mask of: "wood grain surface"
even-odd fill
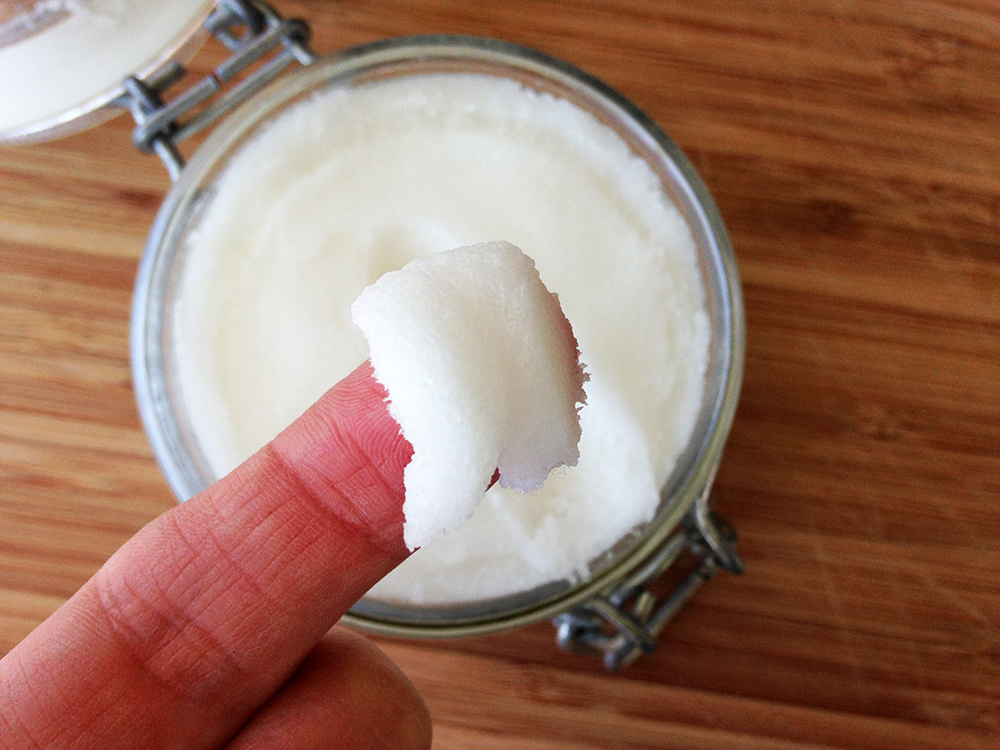
[[[1000,8],[991,0],[605,1],[277,0],[282,13],[309,18],[320,53],[396,34],[451,32],[504,38],[559,56],[601,77],[651,114],[685,150],[712,189],[731,232],[744,283],[748,322],[746,378],[738,414],[716,485],[715,506],[739,529],[746,575],[721,575],[699,592],[668,630],[659,649],[620,674],[606,674],[597,661],[557,651],[548,624],[477,639],[430,642],[378,639],[424,694],[432,712],[438,748],[844,748],[1000,748],[1000,84]],[[80,586],[131,533],[174,503],[150,453],[134,407],[128,360],[129,306],[138,257],[169,182],[158,161],[133,150],[125,117],[59,142],[0,150],[0,653],[6,652]],[[220,57],[206,48],[194,66],[207,71]]]

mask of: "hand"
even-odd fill
[[[150,523],[125,545],[71,599],[0,661],[0,747],[7,749],[220,748],[298,750],[308,748],[429,748],[430,721],[424,704],[401,672],[364,638],[343,629],[329,630],[349,607],[408,554],[402,540],[403,470],[413,451],[386,410],[384,392],[366,363],[335,387],[280,436],[220,482]]]

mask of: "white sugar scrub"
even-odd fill
[[[660,492],[692,434],[703,396],[711,331],[693,237],[653,171],[615,132],[569,101],[537,92],[509,79],[466,73],[431,73],[331,89],[312,95],[284,111],[243,145],[217,178],[186,238],[186,253],[171,323],[172,377],[180,391],[186,420],[213,475],[221,477],[278,433],[329,388],[369,356],[367,343],[350,318],[352,301],[383,274],[440,251],[502,238],[524,250],[570,320],[589,379],[576,467],[555,470],[539,491],[523,493],[494,485],[468,522],[421,548],[371,591],[370,598],[416,603],[467,602],[524,591],[541,584],[588,575],[588,564],[657,512]]]
[[[580,429],[578,410],[585,400],[585,376],[571,325],[562,313],[557,297],[547,290],[532,262],[519,248],[502,241],[464,247],[411,261],[401,270],[387,273],[362,293],[352,306],[352,317],[367,339],[375,378],[387,389],[389,410],[415,451],[405,470],[404,541],[411,551],[453,530],[472,515],[496,472],[500,486],[526,492],[540,489],[553,468],[577,464]]]
[[[0,45],[0,133],[11,132],[61,115],[117,88],[127,76],[141,71],[175,44],[206,10],[207,0],[45,0],[35,4],[35,16],[27,15],[19,26],[27,27],[32,17],[57,19],[32,34],[18,34],[12,43]]]

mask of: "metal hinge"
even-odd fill
[[[608,590],[556,617],[553,622],[557,630],[557,643],[566,650],[602,652],[605,666],[612,671],[631,664],[639,655],[655,650],[659,633],[694,593],[721,568],[737,574],[743,572],[743,564],[736,551],[737,533],[727,522],[708,508],[708,494],[706,490],[685,517],[683,530],[670,538],[634,572]],[[661,604],[648,586],[663,574],[680,556],[687,548],[698,558],[695,567]]]
[[[306,22],[296,19],[285,19],[265,3],[258,0],[220,0],[203,26],[209,33],[232,51],[232,55],[211,73],[171,100],[165,102],[163,93],[186,75],[185,67],[173,60],[143,80],[131,76],[124,81],[126,93],[116,104],[131,111],[136,124],[132,140],[141,151],[157,153],[175,182],[179,177],[185,162],[178,149],[179,143],[207,126],[261,89],[294,62],[307,66],[317,58],[307,47],[309,32]],[[224,84],[233,81],[256,62],[269,57],[267,61],[223,92]]]

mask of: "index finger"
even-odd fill
[[[413,451],[386,409],[384,392],[366,363],[330,391],[286,431],[226,478],[149,524],[115,554],[75,596],[0,662],[0,717],[44,747],[72,738],[70,746],[94,746],[87,738],[115,737],[122,747],[146,746],[213,747],[228,738],[288,677],[314,645],[358,598],[408,555],[402,536],[403,470]]]

